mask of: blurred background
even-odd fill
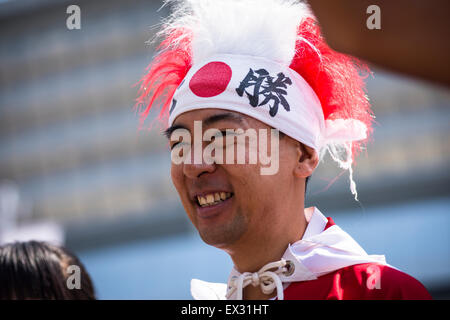
[[[60,0],[0,0],[0,242],[33,239],[47,240],[65,245],[80,257],[93,279],[99,299],[190,299],[189,285],[191,277],[216,282],[226,282],[232,265],[226,254],[203,243],[186,217],[170,180],[170,154],[159,127],[138,132],[138,119],[133,110],[137,90],[136,83],[151,60],[154,48],[146,43],[154,34],[156,25],[169,11],[159,1],[129,0],[64,1]],[[374,140],[358,160],[354,173],[360,201],[354,201],[349,189],[348,176],[330,161],[320,164],[308,187],[307,206],[315,205],[355,238],[371,254],[385,254],[388,262],[420,280],[435,298],[450,298],[450,89],[374,69],[373,77],[367,78],[367,89],[376,117]],[[81,30],[68,30],[66,8],[75,3],[81,8]]]

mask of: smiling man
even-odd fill
[[[387,264],[383,256],[369,255],[347,234],[315,207],[303,208],[307,181],[326,151],[344,169],[349,171],[351,193],[357,198],[356,186],[353,180],[352,162],[371,132],[372,116],[359,72],[362,66],[356,59],[332,51],[325,43],[315,20],[306,6],[296,1],[268,0],[191,0],[173,2],[173,13],[164,24],[160,35],[163,39],[157,54],[142,81],[138,103],[143,106],[141,113],[143,121],[153,105],[162,104],[161,118],[168,120],[166,134],[169,139],[172,155],[171,177],[186,212],[204,242],[228,252],[234,264],[227,285],[192,280],[191,290],[195,299],[425,299],[431,298],[425,288],[415,279]],[[263,170],[275,163],[274,170]]]

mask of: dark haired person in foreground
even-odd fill
[[[94,287],[90,277],[83,265],[77,257],[64,248],[44,242],[32,241],[11,243],[0,246],[0,300],[27,300],[31,299],[36,300],[91,300],[95,299]],[[71,282],[71,275],[79,276],[79,287],[77,288],[76,280]],[[75,274],[79,271],[78,275]]]
[[[430,295],[420,282],[386,263],[384,256],[369,255],[344,231],[316,207],[304,208],[306,182],[326,152],[349,174],[351,192],[357,199],[357,190],[353,179],[352,162],[371,134],[373,118],[359,71],[368,69],[354,58],[332,51],[322,38],[318,24],[304,3],[291,0],[187,0],[172,2],[174,10],[160,33],[163,39],[158,52],[142,80],[138,102],[144,108],[140,110],[143,121],[153,106],[162,106],[161,119],[168,120],[166,133],[172,150],[171,176],[185,210],[204,242],[228,252],[234,264],[226,285],[193,280],[190,287],[193,297],[199,299],[429,299]],[[272,157],[268,168],[268,149]]]

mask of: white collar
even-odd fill
[[[325,228],[328,222],[327,218],[315,207],[314,206],[313,211],[313,212],[310,219],[308,223],[305,231],[303,235],[302,239],[307,239],[313,236],[322,232]]]
[[[285,288],[290,282],[295,282],[313,280],[320,276],[351,265],[370,262],[386,264],[384,256],[372,255],[368,255],[356,242],[353,238],[335,224],[324,231],[328,219],[315,207],[313,213],[303,236],[301,240],[289,245],[282,258],[293,263],[294,267],[294,272],[289,275],[280,274],[279,277]],[[233,266],[228,281],[228,285],[216,283],[210,283],[195,279],[191,280],[191,293],[195,299],[225,299],[227,288],[229,291],[231,280],[242,275]],[[236,294],[232,294],[229,299],[234,299]]]

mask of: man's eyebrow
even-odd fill
[[[184,129],[188,130],[184,125],[178,124],[180,125],[173,125],[171,126],[167,129],[163,131],[163,135],[168,139],[170,139],[171,134],[176,130],[179,129]]]
[[[243,122],[243,117],[235,113],[219,113],[221,114],[216,114],[209,117],[203,120],[203,124],[206,126],[208,126],[216,122],[223,120],[229,120],[241,123]]]

